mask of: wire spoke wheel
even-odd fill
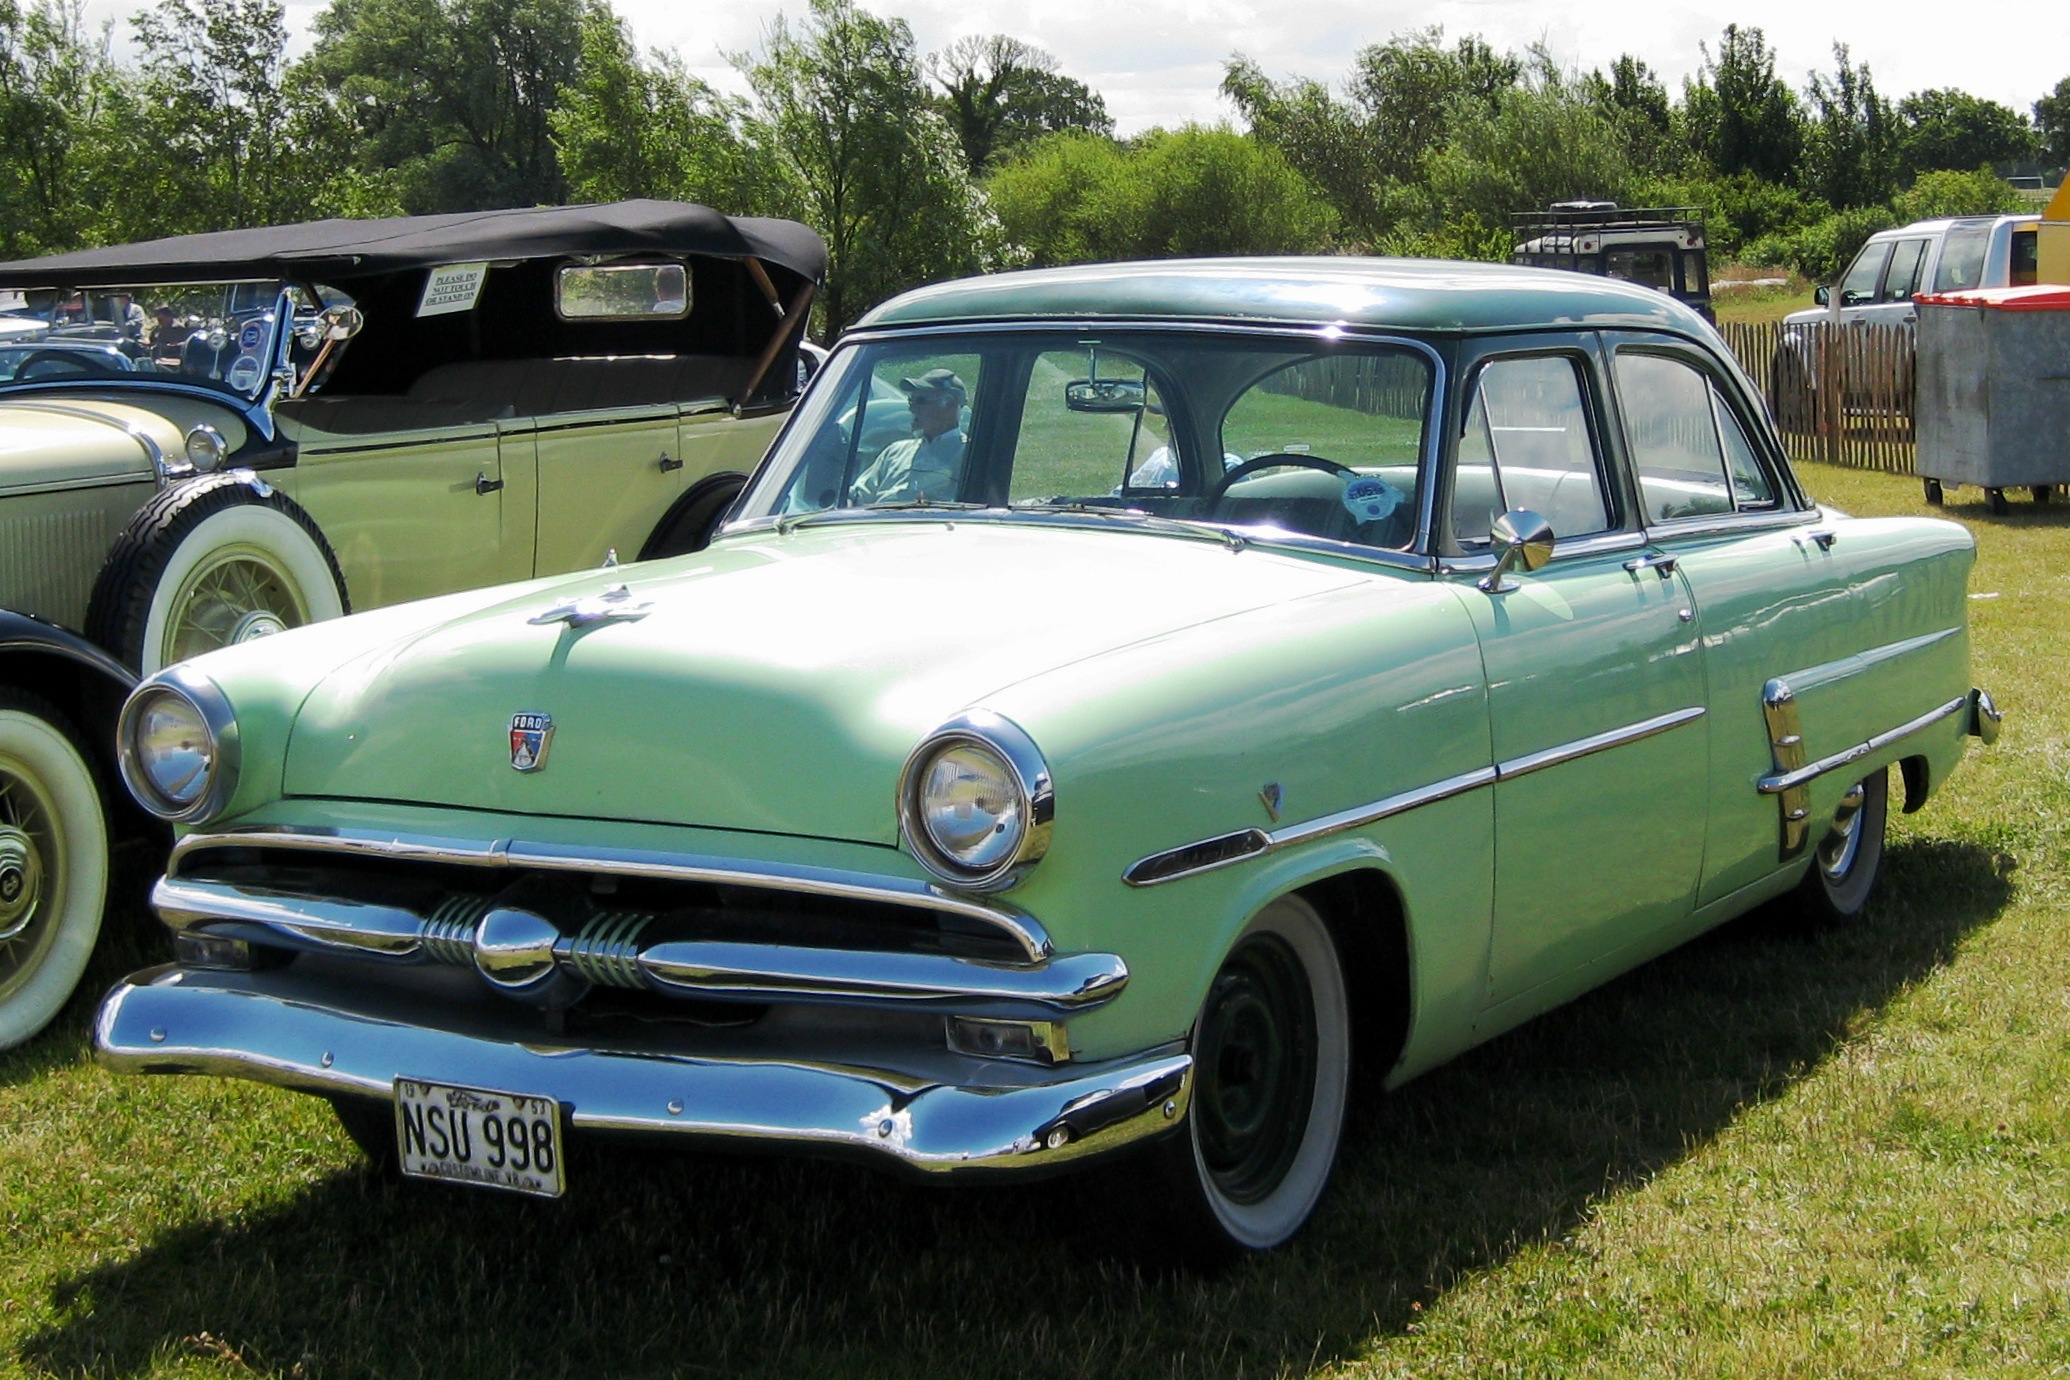
[[[196,568],[172,595],[165,622],[164,665],[224,647],[266,636],[311,621],[307,603],[292,578],[265,553],[249,546],[212,552],[212,560]]]
[[[56,933],[50,917],[63,912],[66,845],[61,819],[46,791],[21,761],[0,750],[0,1001],[4,1001],[36,968]]]
[[[64,1005],[83,974],[99,930],[106,892],[108,835],[105,806],[98,779],[74,731],[51,705],[10,687],[0,687],[0,1049],[34,1036]]]

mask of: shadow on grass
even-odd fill
[[[965,1192],[926,1189],[839,1165],[591,1154],[571,1163],[574,1197],[549,1204],[337,1174],[279,1208],[186,1226],[55,1286],[62,1325],[24,1340],[17,1359],[32,1371],[121,1375],[147,1370],[178,1350],[226,1346],[250,1370],[306,1376],[841,1375],[930,1376],[1296,1373],[1351,1356],[1367,1338],[1404,1329],[1417,1305],[1532,1243],[1572,1232],[1595,1199],[1643,1182],[1714,1136],[1748,1106],[1776,1096],[1827,1060],[1860,1021],[1948,960],[1964,936],[2000,911],[2009,893],[1993,854],[1972,845],[1927,841],[1894,848],[1880,904],[1856,924],[1807,934],[1766,913],[1734,923],[1354,1113],[1338,1178],[1312,1228],[1290,1248],[1213,1279],[1142,1274],[1104,1252],[1106,1206],[1080,1179]]]

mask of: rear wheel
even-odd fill
[[[1988,487],[1984,491],[1988,511],[1994,515],[2004,516],[2010,512],[2010,506],[2002,488]]]
[[[1887,819],[1887,770],[1879,769],[1852,785],[1841,799],[1822,836],[1815,841],[1813,864],[1796,893],[1802,910],[1814,920],[1850,920],[1864,909],[1880,875]]]
[[[719,521],[745,487],[747,476],[734,472],[719,472],[699,480],[681,497],[657,526],[639,553],[639,560],[658,559],[702,550],[709,543]]]
[[[100,927],[107,889],[109,834],[104,799],[94,770],[72,726],[46,702],[10,688],[0,686],[0,1049],[21,1043],[37,1033],[63,1008],[88,964]]]
[[[1348,1005],[1337,949],[1324,921],[1307,901],[1291,895],[1268,904],[1246,927],[1213,980],[1193,1032],[1194,1086],[1183,1131],[1155,1149],[1164,1220],[1179,1251],[1196,1263],[1214,1263],[1283,1244],[1309,1220],[1334,1166],[1345,1108],[1350,1058]]]

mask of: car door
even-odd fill
[[[1483,652],[1496,779],[1495,899],[1484,1026],[1506,1026],[1600,979],[1626,954],[1648,953],[1655,937],[1678,927],[1692,909],[1701,865],[1708,764],[1702,658],[1684,585],[1647,561],[1626,494],[1608,462],[1602,391],[1592,338],[1573,337],[1553,346],[1485,353],[1469,363],[1439,527],[1444,568],[1471,612]],[[1556,533],[1553,554],[1542,568],[1492,581],[1491,528],[1495,516],[1520,508],[1547,517]]]
[[[539,493],[535,574],[544,575],[600,565],[611,551],[631,561],[684,486],[684,464],[674,403],[654,406],[589,408],[540,418],[535,432]]]
[[[1624,444],[1636,480],[1651,560],[1687,583],[1702,636],[1710,710],[1710,798],[1700,905],[1735,910],[1747,889],[1765,885],[1809,846],[1851,782],[1843,772],[1821,779],[1799,798],[1779,799],[1756,788],[1762,777],[1885,733],[1944,702],[1966,673],[1959,575],[1940,574],[1946,553],[1923,544],[1907,551],[1852,530],[1845,539],[1791,494],[1780,452],[1752,400],[1716,357],[1688,342],[1624,333],[1607,337]]]

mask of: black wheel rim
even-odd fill
[[[1218,1192],[1235,1203],[1250,1204],[1269,1196],[1287,1176],[1305,1134],[1316,1077],[1316,1016],[1305,972],[1293,949],[1276,935],[1258,934],[1240,943],[1218,974],[1203,1013],[1198,1052],[1194,1115],[1200,1157]]]

